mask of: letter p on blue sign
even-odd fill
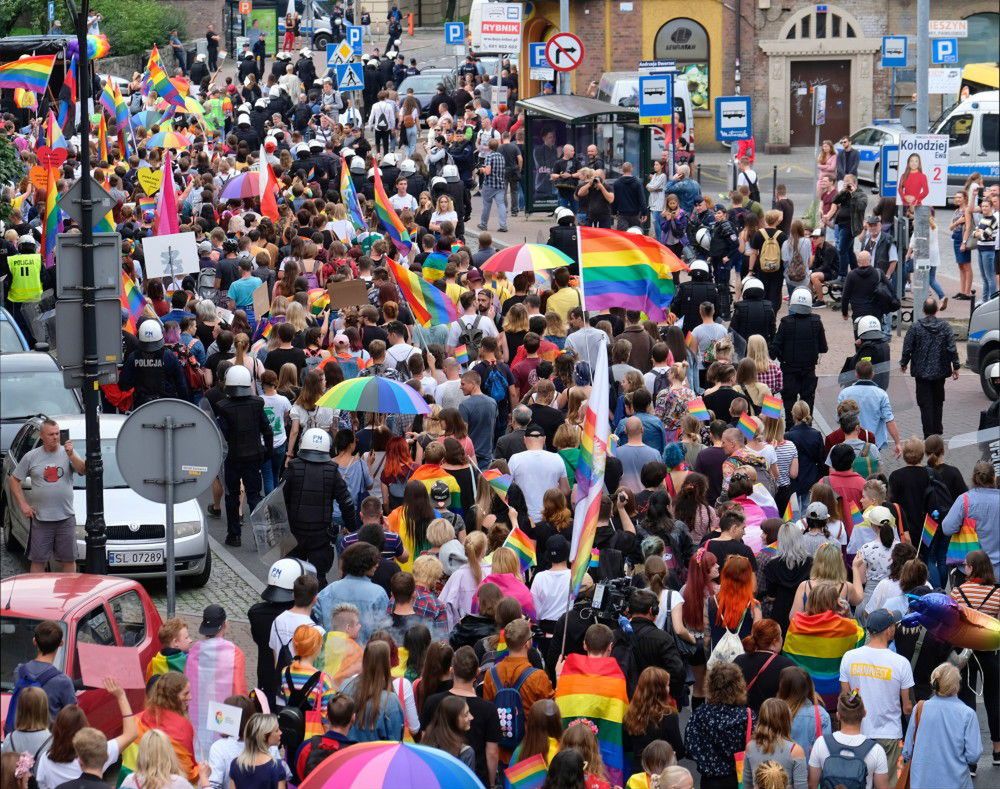
[[[932,64],[951,64],[958,63],[958,43],[957,38],[935,38],[931,40],[932,46]]]

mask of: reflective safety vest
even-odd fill
[[[11,302],[22,303],[40,301],[42,293],[41,275],[42,259],[39,253],[8,256],[8,263],[12,277],[8,298]]]

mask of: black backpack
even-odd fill
[[[759,188],[759,175],[751,182],[747,174],[743,173],[744,177],[749,189],[749,196],[751,200],[760,203],[761,199],[761,194]]]
[[[668,389],[670,385],[669,378],[669,368],[662,368],[660,369],[655,369],[651,371],[653,375],[654,379],[652,396],[655,404],[657,394],[662,390]]]
[[[315,768],[329,757],[336,753],[343,747],[341,742],[324,734],[313,737],[302,746],[303,750],[307,745],[309,749],[304,762],[301,766],[300,774],[297,776],[300,781],[306,778]]]
[[[459,344],[465,345],[468,356],[471,362],[478,360],[479,349],[485,333],[478,327],[483,320],[483,316],[477,314],[472,322],[468,324],[461,320],[461,329],[458,340]]]
[[[317,670],[301,688],[293,691],[289,697],[286,705],[277,714],[278,722],[281,733],[281,743],[287,753],[292,754],[297,752],[304,738],[305,730],[305,705],[308,698],[320,680],[322,672]],[[284,676],[288,687],[293,688],[290,671],[290,667],[286,667]]]
[[[901,304],[898,297],[891,287],[890,283],[883,273],[880,278],[874,289],[873,297],[875,305],[882,315],[897,312],[900,308]]]
[[[924,511],[939,524],[943,518],[950,510],[955,498],[941,476],[928,466],[927,470],[929,478],[925,492],[924,503]]]

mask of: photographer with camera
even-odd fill
[[[576,194],[580,207],[580,212],[586,216],[586,226],[611,229],[611,206],[615,200],[615,194],[610,191],[605,183],[605,174],[603,169],[591,170],[585,168],[581,171],[580,186]],[[584,178],[584,173],[591,173],[589,178]]]
[[[629,597],[626,610],[627,624],[623,622],[615,631],[615,641],[612,653],[625,675],[630,698],[633,693],[639,676],[646,667],[653,666],[666,670],[670,675],[670,694],[681,707],[684,703],[686,688],[686,666],[678,651],[672,635],[654,624],[659,610],[659,600],[656,594],[646,589],[633,589]]]
[[[856,176],[848,174],[843,179],[843,188],[832,200],[836,208],[834,219],[837,235],[837,246],[839,257],[839,271],[838,284],[842,284],[848,273],[849,269],[853,269],[857,264],[853,246],[854,239],[858,237],[864,228],[864,218],[867,206],[867,197],[858,189]]]

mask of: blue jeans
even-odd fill
[[[934,588],[944,588],[947,582],[949,569],[946,561],[947,549],[951,539],[940,530],[933,538],[926,557],[930,581]]]
[[[849,270],[854,268],[857,264],[853,246],[854,237],[849,227],[841,226],[837,226],[837,247],[840,265],[838,274],[840,278],[845,278]]]
[[[566,207],[570,209],[575,213],[577,213],[579,209],[578,202],[574,196],[569,196],[563,192],[557,190],[558,205],[561,207]]]
[[[902,267],[902,271],[904,284],[911,275],[914,269],[914,264],[912,259],[907,259],[897,265],[889,279],[893,293],[898,293],[898,277]]]
[[[264,495],[271,493],[279,483],[287,449],[287,441],[279,446],[275,445],[272,451],[272,456],[268,459],[266,458],[261,465],[261,471]]]
[[[484,186],[482,189],[482,210],[480,224],[483,227],[487,227],[489,220],[493,202],[497,204],[499,227],[504,229],[507,225],[507,210],[505,196],[506,190],[504,186]]]
[[[404,127],[403,131],[404,131],[408,156],[412,156],[416,147],[418,139],[418,127],[415,125],[408,128]]]
[[[939,300],[945,297],[944,291],[936,279],[936,273],[937,267],[930,267],[928,274],[928,287],[935,293]]]
[[[997,293],[995,263],[995,250],[989,249],[978,248],[980,272],[983,280],[983,285],[982,292],[984,301],[991,299]]]

